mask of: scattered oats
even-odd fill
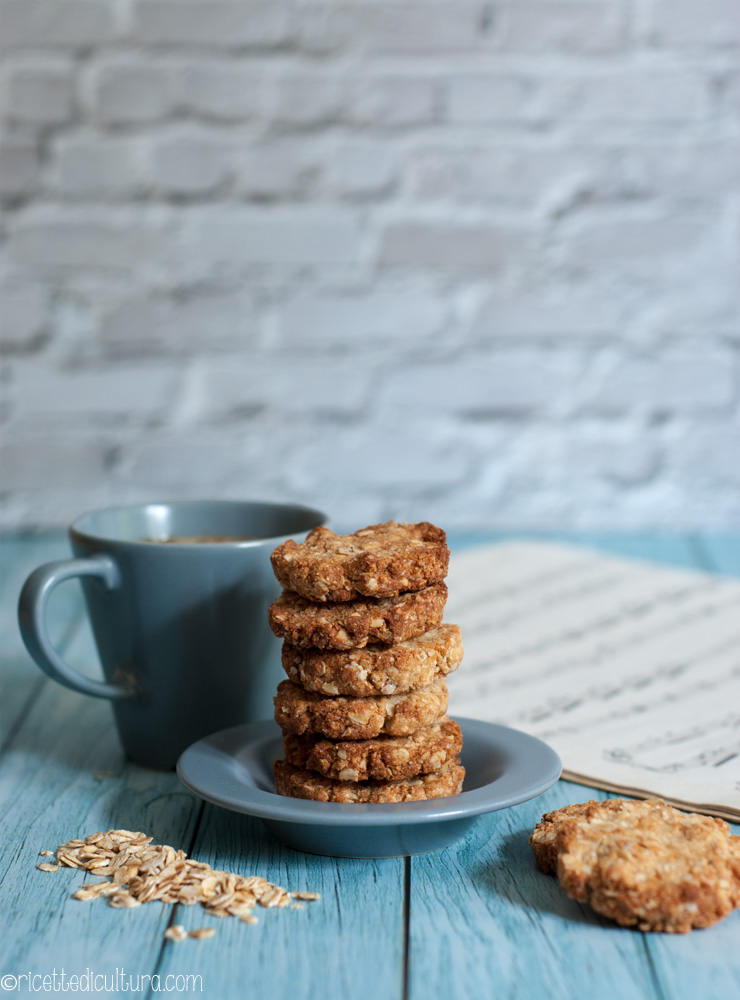
[[[209,901],[209,908],[218,908],[233,902],[234,898],[234,892],[225,892],[213,897]]]
[[[104,881],[96,883],[84,883],[74,895],[78,899],[92,899],[118,892],[121,888],[113,882]]]
[[[188,933],[182,925],[174,925],[165,930],[164,934],[164,938],[175,942],[179,942],[187,939]]]
[[[57,872],[59,869],[59,865],[54,865],[42,862],[37,865],[37,867],[40,871],[49,872]]]
[[[200,928],[189,931],[187,935],[188,937],[200,940],[204,939],[208,939],[214,936],[216,932],[216,928]]]
[[[258,901],[260,905],[266,908],[272,908],[281,905],[281,901],[284,891],[278,887],[274,887],[262,893],[259,897]]]
[[[299,902],[295,902],[291,904],[290,908],[295,910],[299,910],[304,909],[304,907],[303,903]]]
[[[60,852],[57,856],[57,860],[65,867],[79,868],[84,866],[79,864],[73,859],[67,856],[64,852]]]
[[[142,901],[134,897],[128,892],[119,890],[109,895],[108,898],[110,906],[117,909],[131,908],[140,906]]]
[[[190,860],[182,850],[152,843],[153,838],[142,833],[122,830],[93,833],[83,840],[75,839],[59,846],[56,853],[58,865],[39,864],[41,870],[56,871],[60,866],[85,869],[97,876],[110,876],[112,880],[85,883],[73,893],[75,899],[87,901],[106,896],[110,906],[117,909],[132,908],[151,901],[185,905],[201,904],[209,915],[220,918],[235,917],[246,923],[256,923],[257,919],[251,912],[258,903],[265,908],[285,908],[295,899],[319,899],[318,893],[291,893],[259,876],[245,876],[213,869],[207,863]],[[203,928],[185,936],[209,939],[215,932],[215,928]],[[164,934],[170,940],[183,940],[177,925]],[[40,852],[45,856],[51,856],[53,852]],[[300,904],[293,903],[293,908],[302,908]]]
[[[258,876],[249,876],[244,879],[244,888],[258,892],[264,891],[270,888],[270,883]]]
[[[45,857],[49,857],[54,855],[54,852],[46,850],[43,850],[39,852],[39,856]]]
[[[89,870],[95,870],[101,868],[108,868],[108,859],[104,857],[98,857],[87,861],[86,866]]]

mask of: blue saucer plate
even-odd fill
[[[510,807],[542,794],[561,776],[561,760],[547,744],[520,731],[479,720],[457,719],[463,731],[464,743],[460,758],[467,771],[462,793],[454,796],[407,803],[371,804],[324,803],[281,796],[276,793],[272,773],[272,761],[283,756],[280,728],[270,719],[220,731],[191,745],[180,757],[176,770],[182,782],[205,800],[231,810],[259,817],[276,837],[291,848],[315,854],[355,858],[377,858],[403,856],[443,849],[463,836],[480,815]]]

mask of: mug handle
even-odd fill
[[[39,567],[30,574],[23,587],[19,598],[18,615],[21,634],[27,649],[41,670],[54,680],[67,687],[79,692],[101,698],[118,699],[129,697],[134,694],[133,685],[125,682],[100,682],[87,677],[68,665],[54,649],[46,628],[46,609],[51,592],[57,585],[71,578],[89,576],[101,578],[107,589],[115,589],[120,583],[118,567],[108,556],[100,555],[89,558],[67,559],[48,563]]]

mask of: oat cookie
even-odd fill
[[[284,680],[278,686],[275,702],[275,719],[284,732],[301,735],[307,732],[318,733],[335,740],[367,740],[384,733],[391,735],[407,735],[438,721],[447,709],[448,694],[445,680],[439,680],[424,688],[408,693],[368,698],[328,697],[307,691],[290,681]]]
[[[445,717],[442,721],[419,730],[408,736],[392,736],[382,735],[370,740],[334,742],[307,733],[302,736],[286,733],[283,742],[287,761],[295,766],[318,772],[323,776],[342,781],[396,780],[436,771],[459,754],[462,746],[462,732],[456,722]]]
[[[373,644],[361,649],[351,649],[347,651],[329,651],[299,648],[286,641],[282,650],[282,665],[288,677],[308,690],[328,695],[346,695],[364,697],[408,691],[426,686],[438,677],[447,675],[457,669],[462,659],[463,652],[460,627],[456,625],[445,624],[419,636],[390,645]]]
[[[327,802],[356,803],[382,803],[421,800],[458,794],[462,789],[465,770],[457,758],[436,771],[426,775],[387,782],[348,782],[336,781],[296,767],[285,761],[275,761],[273,766],[276,790],[281,795]]]
[[[269,626],[277,636],[290,642],[292,646],[302,648],[312,647],[320,649],[351,649],[364,648],[369,642],[390,644],[420,635],[440,625],[447,597],[447,586],[441,582],[415,592],[407,593],[396,597],[376,599],[360,598],[350,602],[318,604],[307,600],[292,592],[286,591],[274,601],[269,610]]]
[[[448,570],[449,554],[444,531],[429,523],[403,524],[390,521],[383,524],[373,525],[351,534],[338,535],[324,526],[312,529],[304,542],[297,544],[291,539],[277,547],[271,555],[272,566],[278,580],[283,587],[313,601],[348,601],[362,595],[378,598],[396,596],[403,592],[419,590],[444,579]]]
[[[637,926],[639,930],[681,933],[714,924],[740,905],[740,837],[730,835],[728,823],[716,818],[681,812],[657,799],[638,801],[611,799],[572,805],[545,815],[529,839],[538,865],[545,873],[555,873],[562,888],[574,899],[589,902],[595,911],[626,926]]]

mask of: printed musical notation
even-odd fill
[[[548,741],[562,757],[565,774],[583,783],[639,795],[651,795],[736,820],[740,819],[740,582],[688,571],[653,566],[566,546],[525,542],[501,544],[453,556],[449,577],[447,620],[461,624],[465,648],[464,667],[448,680],[453,714],[476,716],[522,729]]]

